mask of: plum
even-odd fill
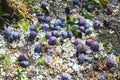
[[[66,21],[64,17],[59,17],[59,19],[63,22],[65,22]]]
[[[80,28],[79,28],[81,32],[85,32],[85,27],[84,26],[80,26]]]
[[[89,28],[85,30],[85,34],[86,36],[91,34],[92,33],[92,29],[90,28]]]
[[[20,35],[19,32],[14,32],[13,35],[14,40],[20,39]]]
[[[85,29],[87,29],[91,26],[89,25],[91,24],[87,23],[86,22]]]
[[[56,26],[61,26],[62,22],[60,19],[57,19],[54,24]]]
[[[57,40],[57,38],[53,36],[51,38],[50,36],[48,43],[51,45],[55,45],[55,44]]]
[[[60,33],[57,31],[53,31],[52,34],[53,36],[58,37],[60,36]]]
[[[74,28],[79,29],[80,27],[81,26],[74,24],[76,25],[73,25]]]
[[[62,31],[62,36],[64,39],[68,37],[68,34],[65,30],[63,33]]]
[[[39,16],[43,16],[43,12],[37,12],[36,15]]]
[[[24,61],[28,61],[28,56],[27,55],[22,53],[22,54],[19,55],[18,60],[19,62]]]
[[[49,30],[49,25],[46,23],[42,24],[41,23],[41,28],[46,31]]]
[[[101,22],[99,20],[95,20],[93,25],[94,29],[99,29],[100,27]]]
[[[80,1],[81,0],[73,0],[73,4],[78,5]]]
[[[67,31],[68,35],[69,38],[73,37],[73,32],[70,30]]]
[[[88,54],[92,53],[94,51],[89,47],[91,46],[86,46],[86,50],[85,53]]]
[[[82,32],[79,30],[77,30],[77,35],[76,33],[75,37],[80,38],[82,38]]]
[[[83,45],[84,44],[80,43],[76,46],[76,49],[78,53],[83,51]]]
[[[62,73],[62,75],[61,80],[70,80],[71,79],[71,75],[67,73]]]
[[[85,62],[85,55],[84,54],[80,54],[77,59],[79,64],[81,64]]]
[[[45,22],[48,23],[52,20],[50,16],[48,16],[45,18]]]
[[[61,27],[60,26],[56,26],[55,25],[54,30],[60,31],[61,29]]]
[[[14,39],[13,35],[11,35],[7,38],[7,42],[12,43],[13,43]]]
[[[30,30],[31,31],[36,31],[36,26],[32,24],[32,26],[31,24],[29,28]]]
[[[111,15],[113,13],[113,9],[111,7],[107,7],[107,10],[106,8],[105,12],[107,15]]]
[[[87,10],[90,11],[92,10],[94,6],[90,4],[87,6]]]
[[[49,4],[47,2],[43,1],[41,2],[41,6],[43,9],[47,9],[46,8]]]
[[[45,17],[43,16],[39,16],[38,19],[39,22],[45,22]]]
[[[45,38],[48,38],[52,37],[52,33],[50,32],[46,32],[45,36],[47,37]]]
[[[107,63],[106,64],[108,68],[110,68],[114,66],[115,64],[115,62],[113,58],[108,58]]]
[[[110,21],[108,20],[104,20],[103,23],[105,27],[109,27],[110,25]]]
[[[23,61],[19,62],[20,66],[25,67],[26,67],[30,64],[29,63],[28,61]]]
[[[87,0],[82,0],[82,2],[87,3],[89,1]]]
[[[72,11],[72,7],[71,6],[67,6],[65,9],[65,11],[68,15],[70,12],[71,9]]]
[[[101,80],[105,80],[106,76],[106,73],[104,72],[102,72],[98,74],[98,79]]]
[[[71,11],[70,9],[70,14],[77,14],[77,9],[72,9]]]
[[[38,34],[34,31],[31,31],[29,37],[33,39],[35,39],[37,35]]]
[[[82,17],[81,17],[79,21],[79,25],[82,26],[80,25],[85,26],[87,24],[86,21],[86,19]]]
[[[91,46],[93,44],[94,40],[89,38],[89,39],[86,40],[86,45]]]
[[[44,47],[40,44],[36,44],[38,45],[35,45],[34,51],[35,53],[39,53],[43,51]]]
[[[81,40],[82,39],[76,38],[78,39],[75,39],[74,43],[77,47],[77,45],[82,43]]]
[[[94,41],[90,46],[93,51],[98,51],[99,49],[99,43],[96,41]]]
[[[55,26],[54,25],[50,25],[50,29],[53,30],[55,30]]]
[[[99,69],[99,65],[100,65],[98,61],[94,61],[92,64],[92,66],[94,70],[98,70]]]
[[[11,36],[12,32],[11,29],[7,28],[8,29],[5,29],[4,33],[6,37],[7,37]]]
[[[60,40],[61,46],[64,42],[64,39],[62,37]]]

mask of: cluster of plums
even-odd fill
[[[94,7],[94,5],[92,4],[87,4],[89,0],[81,0],[83,1],[79,0],[73,0],[73,4],[75,5],[79,5],[80,2],[83,3],[83,7],[84,7],[89,11],[93,11]]]
[[[52,22],[52,17],[50,16],[44,16],[46,15],[42,12],[37,12],[36,14],[38,18],[38,20],[41,24],[40,23],[40,27],[45,33],[45,37],[47,40],[48,44],[53,46],[56,45],[56,42],[60,42],[60,44],[62,44],[64,43],[64,39],[69,38],[71,38],[75,36],[74,32],[72,30],[68,30],[62,31],[63,27],[65,30],[65,24],[66,26],[67,22],[68,19],[69,20],[71,15],[77,13],[77,10],[72,8],[68,6],[65,10],[67,15],[67,20],[65,18],[63,17],[58,17],[55,21],[54,23],[50,24],[51,20]],[[80,17],[79,19],[78,17],[78,23],[75,23],[71,26],[74,27],[76,29],[79,34],[78,35],[75,39],[74,44],[76,49],[76,53],[80,53],[77,58],[79,64],[81,64],[88,60],[86,57],[86,54],[90,54],[94,52],[99,51],[99,43],[93,39],[91,38],[86,39],[85,43],[82,42],[80,35],[82,36],[86,36],[91,34],[92,30],[95,29],[95,30],[99,30],[101,23],[99,20],[95,20],[93,23],[93,29],[92,28],[91,30],[91,26],[84,17]],[[13,43],[15,41],[20,39],[20,33],[12,30],[8,28],[4,30],[5,37],[9,43]],[[20,56],[18,58],[19,64],[23,67],[27,67],[29,65],[28,56],[25,54],[20,54]],[[35,39],[37,36],[37,27],[33,24],[29,26],[30,33],[28,38],[31,40],[35,40]],[[43,52],[44,48],[45,47],[41,44],[37,44],[36,46],[35,44],[34,51],[35,53],[39,53]],[[110,58],[108,58],[106,65],[109,69],[110,68],[114,67],[115,63],[114,59]],[[98,61],[94,61],[93,59],[92,64],[94,70],[98,70],[100,63]],[[64,80],[70,80],[70,74],[66,73],[63,73],[61,79]],[[41,4],[41,8],[46,9],[47,5],[48,6],[50,5],[46,2],[42,1]],[[51,63],[52,59],[50,56],[47,56],[45,59],[45,61]],[[92,11],[93,5],[87,5],[87,9],[90,11],[91,9]],[[76,6],[81,1],[79,0],[74,0],[73,2]],[[104,20],[104,24],[105,26],[109,25],[109,22],[105,21]],[[51,49],[48,49],[48,52],[55,52]],[[85,3],[89,1],[87,0],[81,0]]]
[[[15,32],[8,28],[7,29],[6,28],[4,32],[5,36],[5,37],[9,43],[13,43],[15,41],[20,39],[20,33],[19,32]]]
[[[106,64],[108,68],[112,68],[115,64],[115,63],[114,59],[110,58],[109,57]],[[62,80],[70,80],[71,79],[71,75],[67,73],[63,73],[61,79]],[[98,70],[98,69],[100,65],[101,64],[97,61],[93,61],[92,66],[94,70]],[[106,74],[107,73],[103,72],[99,74],[98,75],[98,79],[101,80],[105,79],[106,78]],[[82,54],[78,57],[81,57],[79,58],[80,62],[85,61],[85,57],[84,54]]]
[[[108,68],[112,68],[115,64],[115,62],[113,58],[109,58],[108,57],[107,62],[106,64]],[[71,78],[70,74],[66,73],[63,73],[61,79],[62,80],[70,80]],[[98,70],[98,69],[100,65],[101,64],[97,61],[93,61],[92,66],[94,70]],[[78,59],[80,63],[84,63],[82,62],[86,60],[84,59],[86,59],[84,54],[80,54],[79,58]],[[106,76],[105,72],[103,72],[98,75],[98,79],[100,79],[101,80],[106,78]]]
[[[19,65],[23,67],[27,67],[29,64],[28,58],[29,59],[27,55],[22,53],[21,53],[18,58]]]

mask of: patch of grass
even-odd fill
[[[3,62],[3,67],[6,71],[9,67],[11,62],[10,63],[11,58],[9,54],[7,54],[6,53],[5,58]]]

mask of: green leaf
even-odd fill
[[[87,10],[83,9],[82,12],[83,16],[87,19],[88,19],[92,20],[94,16],[95,15],[93,15],[89,12]]]
[[[48,76],[48,72],[44,72],[42,73],[46,76]]]
[[[56,45],[59,46],[61,44],[60,41],[56,41]]]
[[[75,36],[79,35],[78,34],[78,32],[76,28],[72,27],[72,31]]]
[[[63,58],[63,62],[66,63],[68,62],[68,59],[67,58]]]
[[[23,28],[23,29],[27,31],[29,28],[29,22],[24,20],[25,19],[22,19],[18,21],[17,24],[19,26]]]
[[[36,29],[38,33],[42,31],[41,28],[37,27]]]
[[[23,25],[23,28],[27,31],[29,28],[29,22],[25,21]]]
[[[11,63],[11,59],[10,54],[5,54],[5,59],[3,61],[2,66],[3,64],[3,69],[6,70],[8,69]]]
[[[47,6],[46,8],[49,13],[50,11],[50,6]]]
[[[110,76],[108,76],[107,75],[106,80],[111,80]]]
[[[109,42],[107,40],[103,45],[104,49],[105,48],[109,45]]]
[[[16,61],[12,64],[16,64],[15,65],[20,63]]]
[[[100,1],[98,0],[93,0],[97,3],[100,4]]]
[[[30,5],[33,1],[34,0],[28,0],[28,2]]]
[[[52,68],[49,70],[49,72],[52,76],[54,72]]]
[[[78,15],[76,14],[72,14],[70,17],[70,21],[73,23],[78,23]]]
[[[97,55],[94,56],[95,59],[99,59],[99,56]]]
[[[47,41],[46,37],[44,37],[41,39],[41,43],[43,43]]]
[[[33,7],[34,9],[38,9],[39,8],[39,4],[35,4]]]
[[[0,60],[5,59],[5,54],[0,54]]]
[[[78,34],[76,27],[75,29],[72,25],[68,25],[66,26],[67,30],[71,30],[76,37]]]
[[[45,61],[45,58],[43,57],[40,59],[39,60],[37,64],[40,65],[44,65]]]

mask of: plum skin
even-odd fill
[[[84,54],[80,54],[77,59],[79,64],[81,64],[85,62],[85,55]]]
[[[51,38],[50,36],[48,43],[51,45],[55,45],[55,44],[57,40],[57,38],[53,36]]]
[[[62,80],[70,80],[71,78],[70,74],[66,73],[63,73],[61,79]]]
[[[40,44],[36,44],[38,45],[35,45],[34,51],[35,53],[39,53],[43,51],[44,47]]]
[[[108,59],[106,64],[108,68],[112,68],[115,64],[115,63],[114,59],[110,58]]]

